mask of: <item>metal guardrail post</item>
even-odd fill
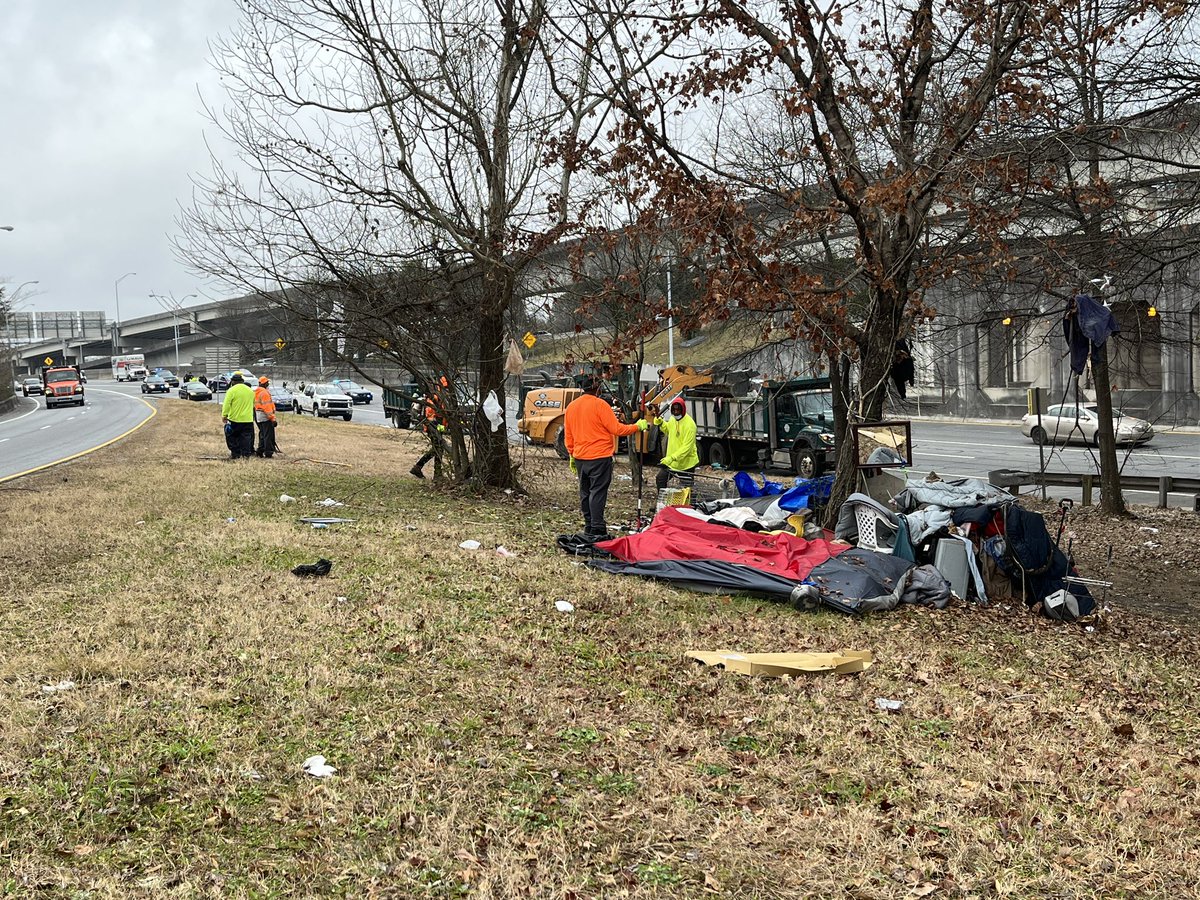
[[[1162,509],[1166,509],[1168,505],[1168,496],[1170,492],[1171,484],[1171,476],[1160,476],[1158,480],[1158,508]]]
[[[1082,498],[1082,505],[1089,508],[1093,502],[1093,477],[1090,473],[1086,473],[1081,476]]]

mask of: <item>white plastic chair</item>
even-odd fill
[[[887,517],[874,508],[866,504],[854,502],[853,507],[858,533],[858,547],[884,554],[893,554],[899,530]]]

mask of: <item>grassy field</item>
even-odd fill
[[[1019,609],[904,610],[865,620],[797,612],[760,601],[699,595],[594,573],[551,548],[554,534],[578,528],[566,468],[530,450],[522,469],[529,496],[474,497],[439,491],[404,474],[420,449],[417,437],[337,422],[286,419],[279,435],[288,457],[237,463],[202,458],[223,454],[215,408],[163,400],[158,418],[119,446],[0,489],[1,714],[0,784],[0,895],[19,897],[856,897],[1195,897],[1200,825],[1195,635],[1118,612],[1091,631],[1035,620]],[[688,648],[751,651],[861,649],[875,653],[876,666],[859,675],[757,680],[700,669],[681,659]],[[323,556],[335,561],[330,578],[300,580],[288,570]],[[320,781],[300,771],[308,756],[322,753],[338,773]],[[314,531],[296,517],[333,513],[358,522]],[[625,481],[610,505],[627,516],[632,504]],[[902,699],[899,714],[877,710],[876,697]],[[329,496],[347,504],[330,512],[314,504]],[[474,554],[457,548],[468,537],[484,543]],[[575,614],[556,613],[554,600],[571,600]],[[67,678],[74,689],[43,691]]]

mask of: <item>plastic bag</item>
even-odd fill
[[[510,345],[505,364],[504,370],[507,374],[514,375],[521,375],[526,364],[515,340],[510,340]]]
[[[740,498],[752,498],[761,497],[763,494],[762,490],[750,474],[743,472],[737,472],[734,477],[734,482]]]
[[[482,408],[485,415],[490,423],[492,432],[496,432],[504,420],[503,409],[499,402],[495,391],[489,391]]]

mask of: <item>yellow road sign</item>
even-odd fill
[[[43,361],[46,366],[51,366],[54,362],[53,357],[47,356]]]
[[[286,341],[281,338],[277,338],[274,344],[277,350],[282,350],[286,345]]]
[[[522,339],[522,343],[529,349],[533,347],[537,341],[537,337],[531,332],[527,332]]]

